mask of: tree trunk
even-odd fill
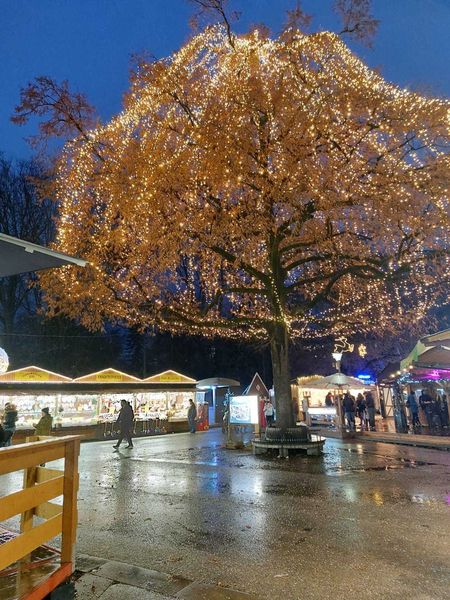
[[[284,430],[295,425],[290,381],[289,360],[289,339],[287,329],[284,325],[277,325],[273,330],[270,341],[272,361],[273,381],[275,396],[276,418],[276,425]]]

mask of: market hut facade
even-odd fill
[[[7,372],[0,376],[0,410],[3,410],[6,403],[11,402],[16,405],[18,412],[17,430],[14,438],[16,442],[31,434],[34,425],[39,419],[42,408],[48,407],[52,416],[55,433],[63,435],[77,433],[88,439],[104,439],[113,435],[121,399],[127,399],[131,404],[135,412],[135,435],[147,435],[172,432],[187,431],[187,410],[190,398],[195,399],[196,389],[196,381],[192,378],[174,371],[165,371],[142,380],[128,374],[111,368],[91,373],[75,379],[34,366]]]

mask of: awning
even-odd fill
[[[443,330],[434,334],[428,335],[422,338],[421,337],[421,342],[426,345],[430,346],[442,344],[450,347],[450,327],[449,329]]]
[[[196,387],[199,389],[224,388],[222,387],[236,387],[240,386],[240,382],[234,379],[222,378],[215,377],[213,378],[204,379],[197,382]]]
[[[86,265],[86,261],[81,259],[48,249],[48,248],[0,233],[0,277],[4,277],[32,271],[42,270],[71,264],[83,267]]]
[[[305,385],[306,386],[312,388],[325,389],[348,388],[354,388],[358,389],[367,388],[371,387],[360,380],[354,377],[348,376],[342,373],[338,372],[328,376],[323,377]]]
[[[418,341],[413,349],[406,358],[401,361],[400,366],[401,370],[405,370],[417,366],[437,366],[445,368],[450,368],[450,341],[449,330],[434,335],[422,338]]]
[[[403,368],[410,368],[411,365],[415,367],[417,366],[439,368],[450,368],[450,346],[437,345],[432,347],[427,348],[420,354],[416,360],[414,360],[409,364],[406,364],[406,359],[401,363]]]

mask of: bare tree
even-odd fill
[[[54,220],[56,212],[54,202],[48,199],[39,199],[36,188],[36,181],[41,177],[41,171],[35,162],[22,162],[17,164],[0,157],[0,232],[32,242],[47,245],[53,239],[55,231]],[[19,317],[25,314],[35,312],[40,303],[40,292],[35,285],[36,277],[33,273],[0,278],[0,325],[4,333],[12,333]]]

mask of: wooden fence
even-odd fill
[[[0,449],[0,476],[20,470],[24,470],[24,482],[22,490],[0,497],[0,522],[21,515],[20,533],[6,542],[0,545],[0,571],[28,556],[34,550],[62,533],[61,550],[61,567],[53,582],[57,585],[73,572],[73,555],[76,536],[77,516],[78,463],[80,439],[77,435],[57,438],[30,438],[31,442]],[[64,459],[64,470],[45,468],[44,464],[59,459]],[[59,496],[63,498],[62,505],[51,501]],[[35,522],[34,516],[41,517],[40,523]]]

